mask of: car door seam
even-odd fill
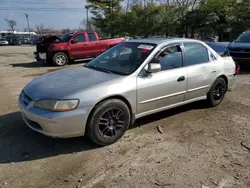
[[[183,92],[179,92],[172,94],[163,96],[151,99],[139,102],[141,103],[139,104],[143,104],[155,101],[167,98],[179,95],[184,94],[187,92],[185,91],[181,91]]]
[[[187,90],[187,94],[189,92],[191,92],[203,89],[210,87],[210,85],[205,85],[207,86],[204,86],[192,89]]]

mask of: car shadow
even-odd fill
[[[182,113],[190,110],[201,109],[205,109],[209,108],[209,107],[205,101],[199,101],[197,102],[196,102],[188,104],[178,107],[167,110],[143,117],[136,120],[135,123],[128,129],[133,129],[146,124],[166,118]]]
[[[30,161],[46,158],[63,154],[67,154],[86,151],[101,148],[96,145],[92,143],[89,139],[85,137],[81,137],[66,139],[52,138],[42,135],[31,130],[26,126],[21,117],[20,112],[15,112],[0,116],[0,149],[1,153],[0,158],[0,164],[3,163]],[[207,108],[203,103],[194,103],[169,110],[152,115],[136,120],[135,124],[129,128],[132,129],[141,126],[154,121],[169,117],[189,110]]]
[[[246,66],[247,65],[240,65],[240,70],[239,75],[243,75],[250,74],[250,65]],[[250,64],[250,63],[249,62],[249,64]]]
[[[250,69],[241,69],[239,73],[239,75],[246,75],[250,74]]]
[[[66,139],[60,139],[47,137],[32,131],[26,126],[21,117],[20,111],[12,113],[0,116],[0,149],[1,153],[0,158],[0,163],[7,163],[16,162],[29,161],[46,158],[63,154],[68,154],[78,152],[86,151],[99,148],[85,137],[81,137]]]
[[[9,64],[13,67],[17,67],[30,68],[46,67],[52,67],[51,65],[45,64],[41,62],[33,61],[34,62],[20,63]]]

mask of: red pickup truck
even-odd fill
[[[96,32],[77,32],[65,34],[61,36],[52,36],[45,38],[37,44],[36,48],[36,52],[34,52],[35,57],[38,61],[43,60],[47,63],[52,64],[59,66],[64,66],[70,61],[85,59],[90,59],[95,57],[102,53],[111,47],[117,44],[125,41],[125,38],[103,39],[99,39],[99,38]]]

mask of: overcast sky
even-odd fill
[[[86,0],[0,0],[0,30],[4,30],[9,29],[8,25],[4,19],[6,18],[10,20],[15,20],[17,23],[16,29],[22,30],[27,27],[27,23],[25,15],[26,12],[29,16],[30,27],[35,29],[35,25],[44,24],[45,27],[52,27],[56,29],[68,28],[77,28],[80,26],[80,22],[84,19],[86,19],[86,9],[85,11]]]

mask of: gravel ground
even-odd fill
[[[18,47],[0,47],[0,140],[0,186],[12,188],[20,187],[24,188],[29,187],[68,187],[90,187],[99,188],[120,187],[124,188],[131,187],[156,188],[161,187],[177,188],[188,187],[192,188],[209,187],[245,188],[250,187],[250,150],[246,148],[250,146],[250,71],[244,71],[238,78],[236,89],[232,92],[228,92],[222,104],[216,108],[208,109],[201,103],[196,103],[166,111],[137,120],[134,126],[129,129],[121,140],[114,144],[107,147],[98,148],[86,138],[82,137],[70,139],[52,139],[31,131],[25,125],[18,110],[17,99],[21,90],[29,81],[38,76],[58,69],[58,67],[47,67],[35,63],[32,54],[35,48],[31,46],[22,46]],[[157,130],[157,126],[162,126],[163,135]],[[78,66],[81,64],[74,64],[69,66]]]

